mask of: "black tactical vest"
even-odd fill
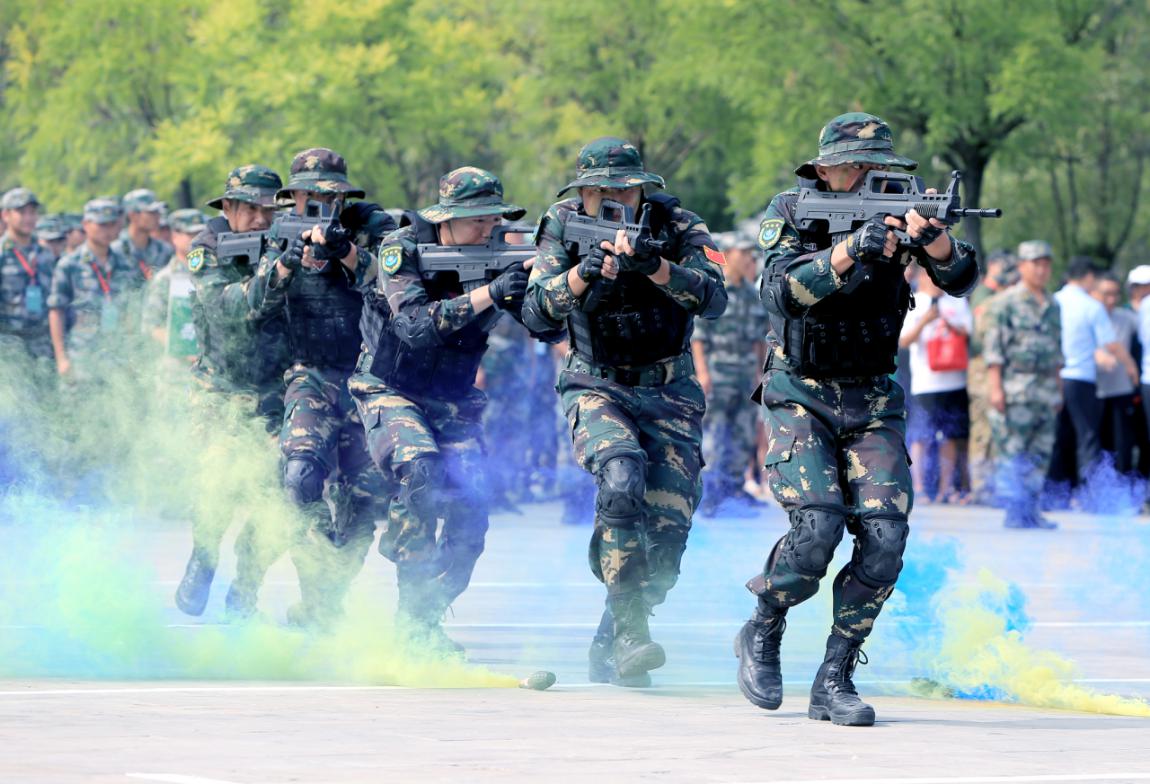
[[[312,366],[323,366],[344,370],[354,369],[359,352],[361,339],[359,325],[363,303],[363,297],[349,286],[341,264],[332,261],[332,269],[318,275],[302,270],[293,277],[287,296],[287,323],[293,361]]]
[[[772,331],[781,343],[789,364],[805,377],[825,379],[886,375],[896,371],[899,334],[910,303],[911,290],[904,277],[905,268],[897,262],[856,264],[844,287],[816,303],[800,318],[790,318],[778,298],[783,296],[781,281],[768,281],[768,306]],[[824,231],[800,233],[803,243],[826,249],[837,241]],[[785,270],[770,270],[772,276],[783,275]]]
[[[472,387],[488,343],[488,333],[484,327],[485,319],[476,319],[444,340],[444,344],[423,348],[415,348],[398,339],[387,325],[365,317],[363,324],[367,337],[367,329],[378,329],[370,372],[392,387],[407,394],[443,398],[462,396]],[[439,279],[423,280],[429,301],[439,301],[459,296],[463,291],[452,275],[441,275]],[[434,226],[413,213],[405,213],[403,225],[415,225],[417,244],[427,244],[439,241]]]
[[[655,285],[647,276],[636,272],[622,272],[612,284],[597,283],[606,290],[591,313],[576,308],[568,317],[568,330],[572,350],[588,360],[608,366],[640,366],[677,356],[688,348],[693,327],[692,316]]]

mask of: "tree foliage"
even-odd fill
[[[433,199],[438,175],[462,163],[489,167],[503,175],[509,198],[539,211],[570,176],[576,151],[586,140],[609,132],[630,138],[676,193],[718,229],[753,215],[793,179],[793,167],[814,155],[820,126],[841,111],[869,110],[892,122],[900,150],[918,159],[925,179],[940,185],[951,168],[965,171],[965,200],[1004,208],[1005,220],[962,229],[974,241],[997,246],[1046,235],[1064,255],[1082,253],[1131,264],[1147,241],[1146,178],[1150,21],[1145,0],[892,0],[696,0],[688,5],[677,0],[534,0],[233,0],[226,4],[197,0],[40,0],[32,4],[1,0],[0,61],[4,76],[0,89],[0,184],[28,184],[54,209],[75,208],[88,197],[149,184],[172,203],[193,204],[215,195],[229,168],[254,161],[285,171],[294,151],[319,144],[339,150],[349,161],[352,177],[387,206],[415,206]]]

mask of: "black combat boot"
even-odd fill
[[[662,647],[651,640],[648,624],[650,610],[641,593],[636,592],[610,596],[607,603],[614,620],[614,633],[613,652],[618,675],[622,678],[629,678],[641,675],[665,665],[665,653]]]
[[[833,634],[828,637],[826,654],[812,687],[808,717],[817,720],[829,720],[836,725],[857,726],[872,726],[875,720],[874,709],[860,699],[852,680],[853,673],[862,655],[864,665],[867,661],[861,651],[862,641],[853,641]]]
[[[215,572],[215,563],[202,548],[194,547],[183,577],[175,594],[175,603],[183,613],[193,616],[201,616],[209,599],[211,585]]]
[[[614,620],[609,609],[605,609],[597,631],[593,639],[588,653],[589,665],[588,680],[593,683],[608,683],[618,686],[634,688],[646,688],[651,686],[651,679],[649,673],[645,672],[626,677],[619,675],[614,656]]]
[[[409,645],[418,650],[429,651],[453,658],[464,658],[466,650],[463,646],[449,637],[442,627],[442,619],[447,609],[432,581],[405,575],[399,581],[398,590],[399,595],[396,622],[399,631]]]
[[[237,576],[229,587],[225,600],[225,609],[227,618],[231,621],[244,621],[254,616],[257,610],[259,582],[243,579]]]
[[[785,610],[779,610],[768,605],[760,598],[756,610],[737,635],[734,642],[734,652],[739,661],[737,681],[744,696],[754,705],[769,710],[777,710],[781,705],[783,694],[780,654],[781,639],[786,627]]]

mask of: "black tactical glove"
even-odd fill
[[[348,255],[352,247],[351,234],[347,229],[339,225],[330,225],[324,233],[324,244],[315,243],[311,244],[313,256],[320,262],[340,261]]]
[[[590,283],[599,278],[603,277],[602,271],[607,251],[601,247],[596,247],[589,252],[580,262],[577,268],[577,273],[585,282]]]
[[[380,205],[368,202],[357,202],[343,208],[339,218],[341,224],[353,235],[358,234],[367,224],[374,212],[384,211]]]
[[[912,247],[925,247],[935,241],[945,230],[944,228],[939,228],[930,224],[921,230],[921,232],[917,238],[912,238]]]
[[[528,280],[529,271],[519,266],[504,272],[488,284],[488,289],[495,307],[504,310],[516,310],[521,308],[525,297]]]
[[[653,252],[641,252],[637,250],[633,254],[620,257],[620,269],[624,271],[633,271],[649,276],[655,274],[659,269],[662,261],[659,255]]]
[[[302,265],[302,260],[306,244],[302,237],[297,236],[291,241],[279,260],[286,268],[294,272],[300,269]]]
[[[883,256],[886,240],[886,234],[890,230],[887,226],[876,221],[867,221],[846,238],[846,253],[854,262],[859,263],[866,261],[877,261],[888,260]]]

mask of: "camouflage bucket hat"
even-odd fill
[[[205,228],[206,218],[199,210],[193,208],[176,210],[169,214],[168,219],[169,224],[173,231],[194,235],[199,233]]]
[[[450,219],[494,215],[500,215],[510,220],[517,220],[527,212],[524,208],[504,202],[502,182],[494,174],[479,168],[467,166],[455,169],[440,178],[438,203],[417,211],[420,216],[431,223],[438,224]]]
[[[584,187],[597,187],[621,189],[650,184],[664,189],[666,183],[659,175],[645,171],[639,150],[627,141],[616,137],[601,137],[582,147],[577,159],[576,178],[558,191],[557,196],[561,196],[570,189]]]
[[[867,163],[913,170],[918,166],[916,161],[895,154],[892,133],[888,124],[877,116],[860,112],[851,112],[836,117],[825,125],[820,134],[818,156],[800,165],[795,171],[798,176],[811,179],[817,179],[815,165],[832,166],[850,163]]]
[[[52,242],[65,240],[67,229],[61,215],[55,214],[51,214],[39,218],[36,224],[35,231],[36,236],[43,240]]]
[[[122,201],[122,207],[126,213],[149,212],[162,213],[166,211],[166,204],[158,200],[154,192],[149,189],[143,188],[133,190],[124,195]]]
[[[346,163],[342,156],[327,148],[312,148],[297,154],[292,161],[288,184],[277,193],[277,199],[291,199],[291,191],[300,190],[325,194],[344,194],[353,198],[365,198],[365,192],[351,185],[348,180]]]
[[[276,194],[283,184],[278,174],[269,168],[258,165],[245,165],[233,169],[226,180],[224,194],[206,203],[206,206],[216,209],[222,209],[222,204],[225,198],[249,203],[264,207],[276,207]]]
[[[21,187],[16,187],[4,193],[0,200],[0,209],[21,209],[26,206],[31,205],[39,206],[40,203],[34,193],[29,189]]]
[[[118,199],[104,197],[92,199],[86,203],[83,210],[83,220],[101,224],[108,224],[120,220],[123,216],[123,211]]]

